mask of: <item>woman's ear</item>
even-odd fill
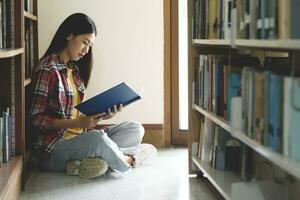
[[[69,40],[75,35],[72,33],[65,39]]]

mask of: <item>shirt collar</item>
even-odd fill
[[[54,54],[53,55],[54,59],[57,60],[58,63],[57,68],[59,70],[67,70],[68,65],[69,66],[72,67],[74,71],[79,72],[79,70],[75,63],[73,61],[69,61],[66,65],[63,61],[58,53]]]

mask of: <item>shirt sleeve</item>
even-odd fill
[[[33,127],[44,133],[48,131],[52,127],[54,120],[54,118],[50,116],[48,112],[47,111],[47,105],[48,99],[53,95],[49,92],[51,92],[55,81],[55,73],[48,68],[41,68],[37,74],[36,78],[37,79],[33,81],[32,90],[32,102],[30,112],[31,123]]]

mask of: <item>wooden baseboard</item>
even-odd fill
[[[143,139],[143,143],[149,143],[154,145],[155,147],[160,148],[165,147],[165,140],[164,133],[163,124],[143,124],[143,125],[145,129],[145,134]]]
[[[146,131],[147,130],[163,130],[163,124],[142,124]]]

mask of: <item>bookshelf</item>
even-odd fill
[[[208,163],[201,161],[202,160],[196,157],[198,156],[192,156],[192,160],[196,165],[201,170],[205,177],[207,177],[212,184],[222,195],[225,199],[231,199],[231,184],[237,182],[241,181],[241,179],[234,173],[229,171],[223,172],[222,172],[211,167]]]
[[[232,128],[229,122],[209,111],[207,111],[203,109],[196,105],[193,105],[193,109],[203,115],[229,132],[230,132],[233,137],[238,139],[258,153],[282,168],[283,169],[287,171],[294,176],[300,179],[300,162],[296,161],[285,156],[272,150],[270,147],[267,147],[248,137],[244,132],[239,130],[233,129]]]
[[[38,56],[37,31],[37,0],[0,0],[1,17],[0,46],[0,86],[1,92],[0,96],[1,116],[1,122],[3,123],[5,117],[3,110],[7,110],[8,121],[5,130],[2,123],[0,134],[2,166],[0,168],[0,199],[19,199],[20,194],[25,181],[26,176],[24,176],[29,153],[27,154],[25,126],[25,88],[30,82],[30,71],[32,67],[37,61]],[[27,29],[31,29],[30,35],[26,36]],[[30,56],[26,56],[30,50]],[[26,41],[27,36],[30,40]],[[27,62],[29,58],[31,62]]]
[[[218,157],[217,150],[220,134],[217,130],[221,129],[226,131],[229,136],[251,152],[251,156],[246,158],[252,163],[248,169],[251,173],[251,184],[258,188],[261,193],[269,195],[271,191],[261,187],[260,183],[253,181],[255,177],[255,171],[260,163],[268,162],[280,177],[284,179],[286,183],[279,186],[287,195],[285,199],[300,199],[299,189],[300,185],[300,163],[295,152],[291,155],[292,144],[291,139],[287,140],[291,135],[286,135],[291,127],[287,125],[288,117],[290,112],[286,110],[288,103],[294,101],[286,97],[288,93],[286,88],[293,87],[297,82],[299,74],[300,36],[296,36],[300,30],[294,17],[299,15],[292,7],[300,6],[297,1],[290,0],[286,1],[280,0],[265,4],[268,0],[243,0],[239,1],[233,0],[188,0],[189,36],[189,124],[189,172],[201,174],[209,180],[225,199],[234,199],[232,192],[233,185],[249,183],[242,175],[243,168],[239,165],[239,170],[231,170],[217,169],[216,164]],[[240,109],[241,117],[240,128],[233,128],[228,109],[234,106],[228,102],[229,91],[228,87],[231,74],[230,70],[240,75],[240,90],[235,96],[240,96],[242,103]],[[274,114],[275,107],[268,106],[268,102],[273,102],[275,98],[273,92],[265,92],[259,97],[257,90],[261,91],[259,87],[271,89],[269,85],[261,86],[253,85],[259,75],[265,75],[269,70],[272,75],[280,76],[282,83],[273,90],[280,91],[279,98],[281,102],[276,104],[279,108],[278,113]],[[275,115],[281,128],[277,133],[281,142],[274,144],[273,129],[269,128]],[[274,176],[269,174],[270,168],[261,170],[270,185]],[[247,68],[253,73],[254,80],[250,83],[243,72]],[[240,62],[249,57],[255,57],[259,64],[253,64]],[[222,82],[217,81],[218,66],[222,66]],[[206,150],[209,155],[209,161],[203,155]],[[205,150],[207,140],[211,148]],[[207,126],[205,121],[211,122],[213,126]],[[236,162],[242,163],[243,156],[241,148],[241,160]],[[218,96],[216,91],[221,92],[222,99]],[[296,114],[296,120],[300,121],[300,116]],[[254,200],[257,194],[251,194]],[[260,105],[264,112],[258,110]],[[299,89],[295,85],[297,95]],[[214,136],[207,137],[207,133]],[[248,89],[250,84],[253,90]],[[272,59],[272,64],[267,63]],[[209,68],[209,73],[204,72]],[[208,127],[213,131],[207,131]],[[242,70],[238,72],[233,70]]]

